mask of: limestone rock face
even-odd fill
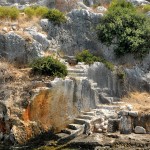
[[[75,9],[68,14],[67,18],[67,22],[63,24],[59,25],[54,25],[54,23],[52,22],[48,22],[48,20],[44,19],[41,20],[41,25],[43,29],[44,30],[48,32],[48,38],[50,41],[50,49],[58,49],[62,50],[65,54],[72,55],[76,53],[77,51],[81,51],[85,49],[88,49],[94,53],[100,53],[102,48],[106,50],[101,43],[98,41],[96,31],[96,27],[100,20],[103,15],[99,13],[100,14],[90,12],[90,11],[83,9],[79,10]],[[105,51],[105,52],[106,53],[108,51]]]
[[[27,32],[32,35],[33,39],[40,43],[42,46],[42,50],[47,50],[49,47],[49,42],[46,35],[38,32],[36,30],[28,29]]]
[[[15,61],[15,62],[24,64],[28,62],[29,62],[35,58],[43,56],[42,45],[38,42],[29,37],[24,37],[19,35],[14,32],[8,32],[8,33],[0,35],[0,44],[1,42],[0,50],[0,54],[1,56],[6,58],[10,61]]]
[[[146,130],[142,127],[140,126],[136,126],[135,129],[135,133],[140,134],[146,134]]]

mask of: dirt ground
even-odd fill
[[[124,102],[133,106],[133,110],[134,110],[138,111],[142,113],[142,112],[146,113],[150,113],[150,94],[145,92],[139,93],[141,92],[132,92],[127,95],[129,96],[125,96],[122,100]]]

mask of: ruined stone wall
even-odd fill
[[[98,87],[102,89],[102,92],[108,92],[110,96],[117,97],[121,97],[131,91],[150,92],[150,73],[145,73],[140,67],[136,66],[129,68],[123,67],[121,71],[123,73],[123,77],[121,80],[118,76],[119,73],[117,69],[114,69],[114,71],[112,71],[109,69],[102,63],[96,62],[98,63],[95,63],[88,68],[88,70],[87,74],[88,78],[94,80],[97,84],[98,82]]]
[[[45,89],[41,89],[33,99],[31,103],[28,108],[28,117],[27,117],[30,121],[34,121],[41,124],[44,129],[51,129],[53,126],[58,132],[61,128],[62,129],[78,115],[82,112],[80,111],[87,111],[91,109],[89,108],[96,108],[95,103],[96,99],[95,94],[92,90],[88,81],[89,80],[74,80],[68,79],[64,80],[58,79],[57,81],[51,82],[53,87]]]

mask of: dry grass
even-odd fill
[[[28,76],[27,74],[30,72],[26,70],[27,71],[22,71],[22,70],[17,68],[12,64],[6,61],[0,61],[0,83],[4,83],[18,80],[27,78]]]
[[[0,30],[1,32],[4,27],[8,28],[7,29],[7,32],[11,31],[12,29],[13,31],[12,26],[16,26],[16,30],[19,31],[19,30],[22,31],[26,28],[31,27],[37,27],[38,30],[41,30],[41,28],[39,24],[40,17],[38,17],[34,16],[33,18],[29,19],[26,15],[22,15],[21,17],[20,15],[18,19],[13,21],[9,19],[1,19],[0,24]]]
[[[132,92],[128,94],[129,95],[125,97],[121,100],[128,104],[131,104],[133,107],[133,109],[138,111],[141,112],[149,113],[150,111],[150,94],[145,92],[139,93],[141,92]]]

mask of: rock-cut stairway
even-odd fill
[[[88,112],[84,112],[76,118],[75,118],[73,123],[68,125],[68,126],[59,133],[56,134],[57,138],[58,138],[57,143],[59,144],[63,144],[69,141],[82,134],[86,132],[85,129],[85,124],[90,124],[95,120],[100,118],[104,118],[103,122],[100,123],[105,125],[101,126],[101,132],[106,132],[108,124],[108,119],[115,119],[117,115],[115,111],[119,109],[119,106],[115,104],[113,105],[99,105],[98,108],[92,110]]]
[[[89,124],[94,120],[98,119],[99,118],[105,118],[102,123],[103,124],[105,125],[106,121],[108,126],[108,120],[109,118],[113,119],[116,118],[116,110],[120,109],[116,102],[114,102],[114,97],[109,96],[109,89],[105,88],[106,89],[100,89],[97,85],[97,83],[90,79],[89,78],[89,82],[91,86],[91,90],[92,88],[99,96],[99,100],[100,98],[99,104],[96,105],[96,108],[88,112],[84,112],[76,118],[75,118],[73,123],[68,125],[68,126],[59,133],[55,134],[58,138],[57,142],[59,143],[57,144],[62,144],[67,142],[84,133],[85,131],[85,124]],[[87,78],[87,73],[85,69],[80,66],[76,66],[78,67],[68,68],[68,75],[69,77],[80,78]],[[102,132],[104,131],[104,127],[102,125]]]

